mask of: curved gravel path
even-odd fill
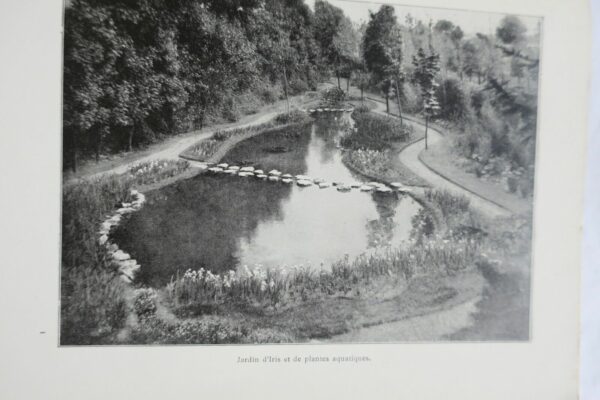
[[[414,173],[429,183],[435,188],[446,190],[457,195],[462,195],[468,198],[472,207],[489,217],[507,216],[511,214],[509,211],[489,200],[451,181],[439,174],[435,172],[420,160],[419,155],[424,149],[424,139],[421,139],[403,149],[399,155],[400,161]],[[443,135],[435,129],[429,127],[428,132],[428,146],[432,146],[443,139]],[[375,112],[386,115],[385,108],[385,104],[375,101],[376,107]],[[416,127],[423,128],[421,123],[405,118],[404,122],[412,125]]]

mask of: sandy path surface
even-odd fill
[[[414,173],[428,182],[433,188],[445,190],[457,195],[462,195],[468,198],[472,206],[476,209],[489,217],[508,216],[510,212],[490,201],[460,186],[438,174],[432,170],[419,159],[419,153],[425,151],[424,138],[404,148],[399,155],[400,161]],[[438,131],[430,127],[428,128],[428,146],[431,146],[443,140],[443,135]],[[385,115],[385,104],[378,102],[374,102],[377,108],[373,111]],[[422,128],[422,124],[404,118],[404,122],[420,128]]]

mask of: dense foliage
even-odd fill
[[[452,142],[459,154],[477,164],[474,170],[483,171],[500,158],[511,171],[522,173],[518,179],[525,185],[532,186],[535,143],[539,62],[539,30],[532,33],[518,17],[508,15],[500,21],[494,35],[466,31],[449,20],[420,21],[407,14],[403,24],[398,19],[392,6],[382,6],[377,12],[372,12],[364,30],[362,41],[362,56],[368,75],[360,74],[355,83],[362,91],[368,88],[380,92],[386,100],[397,98],[400,111],[420,114],[428,120],[435,120],[454,131]]]
[[[256,111],[256,105],[276,100],[284,95],[315,88],[319,77],[318,67],[322,52],[315,39],[313,28],[313,12],[300,0],[208,0],[198,1],[164,0],[117,1],[113,0],[74,0],[67,3],[65,14],[64,51],[64,166],[75,168],[79,157],[132,148],[161,136],[188,130],[217,120],[236,120],[241,113]]]

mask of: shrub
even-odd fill
[[[157,298],[157,294],[155,290],[150,288],[142,288],[135,291],[134,310],[139,319],[145,319],[153,317],[156,315],[157,306],[156,304]]]
[[[454,122],[459,121],[465,118],[468,112],[468,106],[465,95],[458,80],[451,78],[443,81],[441,85],[436,88],[436,95],[440,105],[440,110],[438,116],[439,118]]]
[[[309,86],[304,80],[297,78],[295,78],[290,80],[288,87],[290,95],[294,95],[305,92],[309,90],[310,90]]]
[[[469,199],[464,196],[454,195],[445,190],[426,190],[425,195],[426,199],[434,204],[441,212],[444,217],[447,218],[454,214],[464,213],[468,211],[470,202]]]
[[[329,106],[334,106],[332,107],[341,106],[345,102],[346,98],[346,93],[341,89],[337,87],[334,87],[327,89],[323,92],[322,99],[324,105]]]
[[[169,322],[163,321],[157,318],[149,318],[142,321],[132,332],[131,336],[134,343],[144,343],[151,344],[155,343],[168,344],[217,344],[238,343],[242,342],[247,333],[224,319],[216,317],[206,317],[198,320],[187,320],[176,322]]]
[[[342,137],[341,142],[342,146],[353,149],[363,148],[364,149],[383,150],[389,146],[389,142],[396,141],[407,141],[413,131],[412,125],[402,125],[398,119],[369,112],[363,108],[356,108],[352,114],[355,124],[355,128],[349,131]]]

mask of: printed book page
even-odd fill
[[[164,398],[175,393],[194,398],[337,398],[578,399],[580,261],[591,50],[591,22],[587,1],[415,0],[411,2],[343,0],[211,0],[177,1],[67,0],[12,4],[2,16],[2,51],[6,56],[3,134],[6,226],[2,233],[7,258],[2,270],[3,301],[10,317],[3,325],[2,398]]]

